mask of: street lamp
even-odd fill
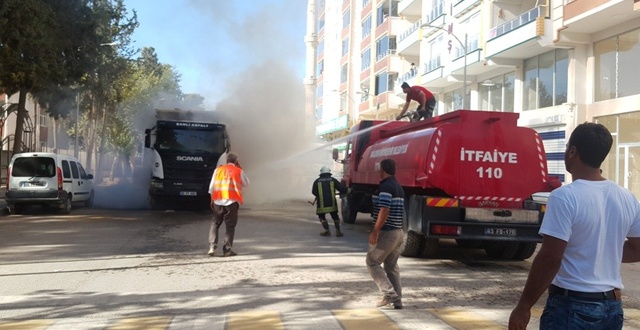
[[[438,29],[446,32],[455,38],[455,39],[461,46],[463,48],[464,54],[463,83],[462,108],[465,108],[466,100],[467,73],[467,42],[468,36],[466,31],[464,37],[464,43],[454,34],[447,30],[441,27],[432,25],[425,23],[419,27],[422,28],[428,27]]]
[[[79,142],[78,135],[78,131],[79,111],[80,94],[80,90],[79,89],[76,96],[76,111],[75,132],[75,139],[74,152],[74,156],[77,160],[78,156],[78,140]]]

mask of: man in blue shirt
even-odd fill
[[[400,254],[400,248],[404,239],[404,234],[402,228],[404,209],[404,191],[395,178],[396,164],[392,159],[385,159],[380,162],[380,171],[381,181],[378,189],[372,198],[373,206],[372,214],[374,225],[369,238],[370,247],[366,259],[367,267],[374,281],[383,295],[382,300],[375,306],[382,307],[391,304],[397,309],[402,309],[402,292],[399,269],[397,262]]]

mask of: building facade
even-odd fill
[[[394,119],[404,104],[404,95],[399,87],[402,82],[425,87],[434,93],[437,99],[436,115],[460,109],[477,109],[520,113],[519,125],[534,128],[544,140],[550,174],[566,182],[571,181],[564,168],[563,157],[566,141],[576,125],[586,121],[603,123],[614,135],[614,146],[602,169],[605,176],[631,191],[640,199],[640,84],[634,79],[640,72],[634,61],[640,57],[640,0],[317,0],[317,29],[316,134],[332,139],[343,135],[355,123],[363,119]]]

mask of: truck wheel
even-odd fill
[[[424,243],[421,250],[421,257],[426,258],[431,258],[435,256],[437,252],[438,248],[438,244],[439,240],[437,239],[429,238],[425,238]]]
[[[537,247],[537,243],[532,243],[528,242],[530,243],[519,243],[519,246],[513,258],[511,259],[516,260],[523,260],[527,259],[531,257],[535,251]]]
[[[519,242],[504,242],[498,241],[496,242],[488,242],[484,248],[487,255],[492,258],[504,260],[508,259],[512,259],[515,255],[519,247]]]
[[[352,224],[355,223],[357,216],[357,209],[354,196],[346,196],[341,198],[341,213],[344,223]]]
[[[407,257],[417,257],[422,251],[422,249],[425,239],[424,235],[411,231],[405,231],[404,241],[401,247],[401,255]]]
[[[482,240],[478,240],[460,239],[455,239],[456,242],[459,247],[467,249],[476,249],[481,247],[482,245]]]

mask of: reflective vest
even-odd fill
[[[212,200],[216,200],[229,199],[237,201],[241,204],[243,203],[242,192],[241,194],[242,186],[242,179],[241,177],[242,169],[232,164],[227,164],[218,167],[215,174]]]

